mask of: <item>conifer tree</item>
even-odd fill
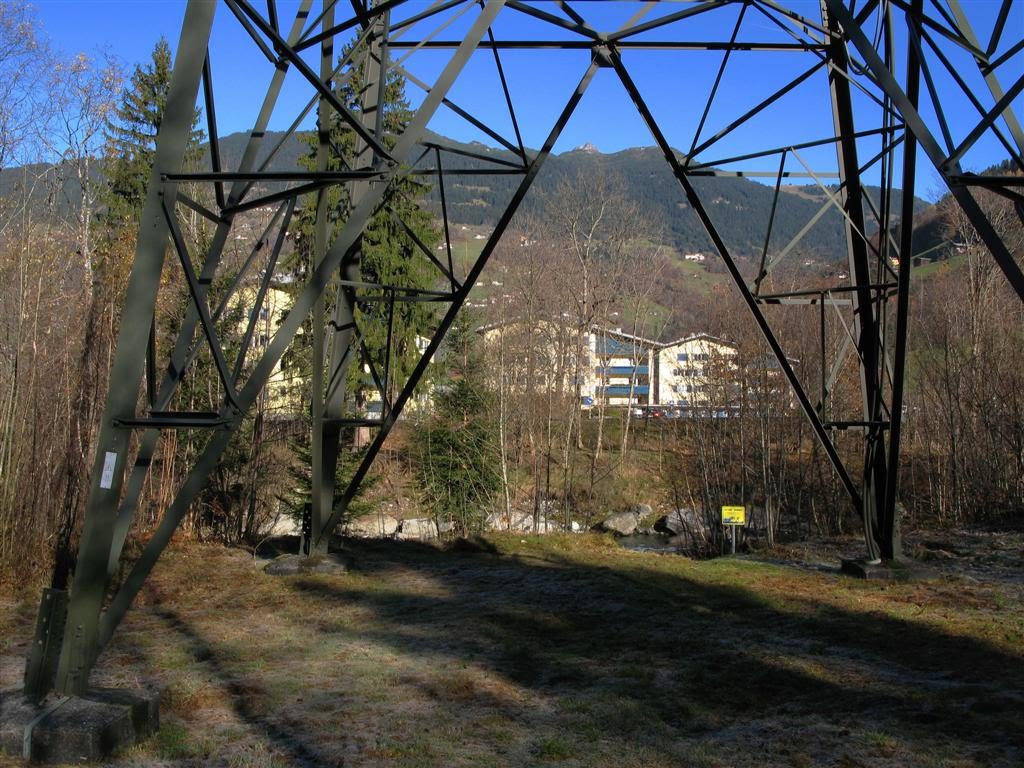
[[[438,274],[419,251],[416,243],[386,209],[391,208],[425,245],[433,248],[440,239],[433,217],[419,204],[429,196],[430,186],[410,176],[393,184],[385,195],[384,203],[366,224],[361,240],[360,278],[362,282],[426,289],[434,287]],[[426,302],[397,302],[394,307],[392,349],[392,382],[404,383],[420,356],[414,337],[428,333],[436,323],[434,305]],[[391,71],[386,84],[383,107],[384,145],[391,149],[413,115],[404,94],[404,78]],[[356,316],[366,348],[375,359],[382,359],[387,338],[388,308],[384,302],[359,303]],[[290,267],[296,273],[307,274],[312,267],[316,203],[314,197],[297,215],[297,239]],[[333,114],[329,132],[332,153],[328,160],[328,171],[337,171],[353,167],[356,138],[354,131],[339,115]],[[331,242],[352,211],[349,186],[332,188],[327,192]],[[335,86],[335,93],[352,113],[358,115],[361,109],[359,94],[353,84],[361,81],[361,69],[358,65],[353,71],[339,74]],[[348,391],[354,392],[357,402],[363,402],[370,385],[360,364],[349,367]],[[309,136],[310,152],[299,161],[310,170],[316,169],[317,137],[315,133]],[[308,371],[308,349],[291,357],[293,361]],[[334,289],[330,287],[325,293],[329,306],[333,299]]]
[[[166,39],[161,38],[154,47],[150,62],[136,66],[112,119],[108,121],[106,133],[106,157],[104,171],[106,188],[103,200],[105,210],[100,220],[109,228],[136,227],[144,201],[155,155],[156,139],[164,115],[172,70],[172,53]],[[198,159],[204,135],[196,126],[199,115],[196,111],[186,161]]]
[[[433,512],[438,522],[449,522],[456,533],[462,535],[482,529],[488,511],[501,488],[500,461],[497,444],[497,427],[493,418],[493,396],[486,384],[483,358],[474,332],[472,316],[461,312],[445,340],[444,364],[449,372],[449,383],[436,389],[434,411],[417,431],[413,452],[422,486],[424,505]]]
[[[308,422],[304,422],[307,428],[288,439],[287,446],[293,457],[286,468],[286,476],[289,482],[275,497],[282,506],[283,511],[297,523],[301,522],[304,511],[312,502],[312,451],[310,446]],[[367,445],[354,450],[341,452],[335,471],[335,488],[346,488],[364,457]],[[362,482],[356,495],[350,502],[346,511],[345,520],[355,519],[374,512],[374,504],[366,499],[379,480],[379,476],[370,475]]]

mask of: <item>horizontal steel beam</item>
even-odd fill
[[[817,44],[754,42],[702,41],[619,41],[615,46],[622,50],[675,51],[730,51],[797,52],[824,51],[825,46]],[[481,43],[479,48],[485,50],[589,50],[604,43],[597,41],[563,40],[495,40]],[[431,40],[429,41],[393,41],[389,47],[400,50],[414,48],[437,49],[454,49],[459,45],[457,40]]]

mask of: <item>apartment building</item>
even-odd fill
[[[596,404],[602,401],[608,406],[649,405],[657,403],[657,342],[617,330],[594,327],[585,336],[581,395],[591,397]]]
[[[288,363],[289,352],[275,364],[261,396],[265,413],[268,418],[290,419],[298,417],[305,409],[305,382]],[[281,322],[291,306],[293,299],[285,288],[286,280],[272,282],[263,298],[249,342],[250,350],[248,357],[250,364],[261,357]],[[249,320],[249,314],[258,294],[258,285],[244,285],[231,303],[238,314],[238,329],[240,333],[244,332]]]
[[[734,345],[706,334],[695,334],[667,343],[660,342],[614,329],[593,326],[577,340],[575,330],[545,320],[528,330],[518,320],[509,323],[484,326],[477,330],[492,349],[499,343],[505,344],[505,363],[516,386],[541,390],[553,381],[568,391],[573,375],[579,375],[580,396],[585,404],[615,407],[638,407],[707,408],[716,405],[714,378],[730,365],[735,354]],[[577,351],[580,355],[579,365],[574,364]],[[532,370],[532,381],[528,381],[527,370]],[[533,355],[532,365],[527,362],[527,355]]]
[[[732,367],[736,351],[733,344],[701,332],[659,346],[657,353],[658,363],[658,404],[680,408],[707,408],[717,406],[723,398],[721,374]]]

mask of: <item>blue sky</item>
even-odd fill
[[[121,59],[128,69],[147,60],[156,41],[163,35],[175,49],[185,8],[185,0],[34,0],[45,33],[64,53],[107,51]],[[673,146],[688,150],[722,53],[624,53],[624,59]],[[502,52],[503,61],[527,145],[538,147],[589,61],[587,52]],[[212,55],[218,98],[218,118],[222,134],[248,128],[271,73],[268,63],[258,55],[226,8],[218,9]],[[776,106],[700,156],[705,161],[826,136],[832,127],[824,74],[820,72]],[[602,69],[555,150],[561,152],[589,141],[606,153],[653,143],[613,72]],[[765,54],[735,53],[725,72],[721,94],[707,120],[703,136],[712,134],[813,63],[806,54],[780,53]],[[512,137],[510,120],[497,94],[493,60],[481,52],[453,89],[451,99]],[[671,36],[692,39],[727,39],[739,11],[738,7],[688,20],[684,35],[678,26]],[[576,7],[600,29],[615,30],[634,11],[635,3],[576,3]],[[506,11],[494,29],[498,39],[532,36],[551,37],[548,26]],[[950,79],[936,80],[946,99],[954,133],[968,131],[970,105],[958,98]],[[271,127],[284,128],[309,95],[293,77]],[[430,124],[434,130],[462,141],[483,138],[477,130],[444,111]],[[744,19],[740,39],[778,41],[786,39],[772,24],[752,13]],[[969,169],[978,170],[1006,156],[994,142],[984,142],[964,160]],[[446,53],[418,53],[409,63],[409,69],[426,80],[444,65]],[[965,5],[977,16],[980,35],[997,7],[997,0],[970,0]],[[816,170],[834,169],[834,151],[825,149],[802,153],[803,160]],[[812,19],[818,16],[818,0],[792,0],[787,4]],[[1017,13],[1008,23],[1007,40],[1019,39],[1024,32],[1024,18]],[[469,23],[469,16],[455,19],[443,38],[456,39]],[[933,172],[923,172],[917,193],[928,194],[937,185]],[[776,168],[778,160],[771,158],[745,165],[745,169],[767,170]],[[283,27],[297,3],[280,2]],[[1024,72],[1023,54],[1010,64]],[[798,159],[790,159],[789,169],[803,171]],[[1017,99],[1018,115],[1024,115],[1024,99]],[[969,78],[973,64],[968,60],[962,68]],[[408,95],[415,104],[420,96],[412,87]],[[874,153],[866,141],[862,154]],[[672,12],[682,6],[666,5]]]

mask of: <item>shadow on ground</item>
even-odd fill
[[[278,579],[253,574],[204,599],[198,589],[169,597],[153,586],[157,620],[177,639],[249,733],[265,739],[278,765],[617,765],[825,766],[892,765],[1012,766],[1024,761],[1024,663],[995,645],[930,623],[819,600],[838,584],[856,605],[858,595],[886,587],[852,584],[832,575],[797,573],[802,589],[786,594],[757,576],[770,568],[745,563],[746,586],[729,570],[703,580],[652,556],[618,556],[606,567],[598,556],[502,555],[485,542],[443,552],[431,546],[398,542],[349,542],[359,573]],[[160,664],[160,654],[149,645],[146,664]],[[247,624],[247,632],[227,632],[223,625]],[[260,589],[260,604],[243,592]]]

